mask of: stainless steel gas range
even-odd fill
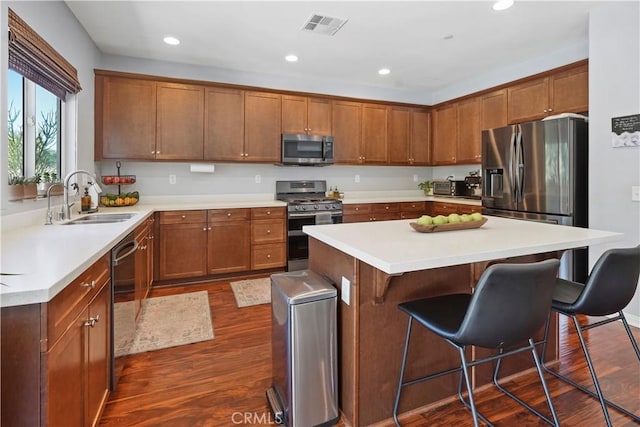
[[[342,204],[340,200],[326,197],[326,181],[311,181],[276,181],[276,200],[287,201],[287,249],[288,271],[307,269],[308,262],[308,237],[302,230],[303,225],[314,225],[342,223]]]

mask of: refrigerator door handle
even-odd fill
[[[516,149],[518,133],[518,127],[517,125],[513,127],[512,132],[510,144],[509,165],[509,173],[511,185],[511,190],[513,199],[517,201],[518,188],[518,184],[516,172],[517,162],[517,156]]]
[[[523,202],[524,193],[525,175],[525,166],[523,136],[521,128],[521,125],[518,125],[519,131],[518,133],[516,149],[517,165],[518,196],[517,201],[519,203]]]

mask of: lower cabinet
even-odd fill
[[[470,214],[476,212],[481,212],[481,206],[471,205],[466,204],[437,202],[431,202],[430,211],[430,215],[436,216],[438,215],[442,215],[446,216],[452,213],[463,214]]]
[[[384,203],[347,204],[343,205],[343,222],[347,223],[373,221],[379,221],[405,219],[417,218],[426,213],[426,203],[422,201],[414,202]]]
[[[135,300],[135,309],[136,317],[138,316],[142,307],[142,302],[148,296],[151,286],[153,275],[153,224],[154,220],[152,216],[137,228],[134,233],[136,241],[138,245],[134,260],[135,264],[134,292]]]
[[[169,280],[200,277],[210,275],[236,273],[282,267],[286,266],[286,228],[285,209],[281,207],[247,208],[160,212],[159,216],[158,267],[158,280]]]
[[[0,423],[3,427],[22,426],[97,426],[109,392],[110,362],[111,309],[110,253],[98,261],[47,303],[3,308],[1,314],[1,357],[2,377],[0,398],[2,407]]]
[[[422,202],[404,202],[400,203],[400,219],[414,219],[426,214],[426,202],[420,201]]]

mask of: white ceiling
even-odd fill
[[[599,4],[592,1],[521,1],[507,11],[493,12],[490,1],[285,1],[67,1],[68,6],[103,53],[283,76],[311,78],[400,90],[433,91],[547,54],[586,43],[588,39],[588,11]],[[319,35],[300,30],[312,13],[349,20],[334,36]],[[161,39],[170,33],[181,40],[180,46],[168,46]],[[293,52],[301,59],[296,63],[285,62],[284,56]],[[376,71],[383,67],[391,68],[391,74],[381,77]],[[445,35],[453,35],[453,39],[445,40]]]

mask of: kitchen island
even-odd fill
[[[352,426],[366,426],[390,419],[397,384],[407,319],[397,308],[397,304],[414,299],[452,293],[470,293],[485,268],[494,262],[531,262],[553,257],[560,258],[565,250],[619,240],[623,236],[618,233],[491,217],[482,228],[436,233],[418,233],[409,226],[411,220],[308,226],[303,229],[309,236],[309,268],[333,281],[339,289],[342,301],[338,312],[339,378],[339,402],[343,419]],[[415,328],[407,366],[406,378],[416,377],[427,373],[456,367],[459,363],[455,349],[422,328]],[[458,375],[451,375],[409,387],[404,391],[400,407],[401,413],[453,399],[457,391]],[[534,367],[528,355],[518,355],[507,359],[501,372],[505,375],[516,374]],[[474,387],[479,388],[491,382],[491,366],[481,365],[472,369]],[[554,321],[547,360],[557,359],[557,327]],[[489,350],[473,348],[476,357],[487,354]]]

